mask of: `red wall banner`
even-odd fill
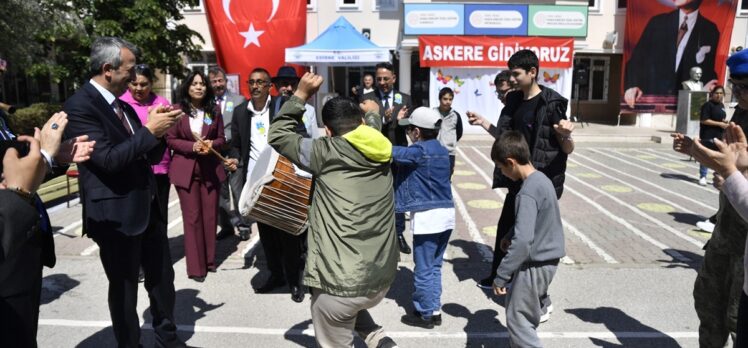
[[[204,0],[213,42],[219,64],[227,73],[240,75],[240,88],[243,95],[248,96],[247,80],[252,69],[262,67],[268,70],[272,77],[285,62],[285,49],[303,45],[306,39],[306,2],[302,0],[269,1]]]
[[[623,86],[622,111],[636,113],[674,113],[676,109],[677,95],[682,82],[689,79],[689,70],[694,67],[700,67],[703,73],[701,81],[710,87],[724,82],[726,62],[738,0],[673,1],[629,0],[627,9],[624,48]],[[679,40],[679,30],[682,26],[685,31]]]
[[[506,67],[508,60],[514,52],[523,49],[532,50],[539,56],[541,68],[571,68],[573,64],[573,56],[574,38],[520,37],[459,36],[458,36],[419,36],[420,67]]]

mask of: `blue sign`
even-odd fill
[[[404,4],[404,35],[464,35],[464,4]]]
[[[528,5],[496,5],[466,4],[464,9],[465,31],[465,35],[485,35],[508,36],[526,36],[528,31],[528,23],[527,19],[528,9]]]

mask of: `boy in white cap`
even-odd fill
[[[395,192],[395,213],[411,212],[411,230],[413,234],[414,284],[413,302],[415,311],[402,317],[401,321],[408,325],[431,329],[436,325],[441,325],[440,298],[442,290],[441,271],[443,256],[455,223],[455,211],[451,192],[449,151],[437,139],[442,119],[437,111],[426,107],[418,107],[408,118],[404,118],[407,110],[400,112],[398,116],[400,126],[406,126],[406,133],[413,144],[407,147],[393,145],[392,154],[393,161],[400,167],[396,177]]]

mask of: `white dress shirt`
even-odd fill
[[[687,30],[680,43],[677,48],[675,71],[677,71],[683,55],[684,51],[695,25],[696,21],[698,17],[698,10],[692,12],[686,15],[683,10],[679,10],[679,14],[678,31],[687,16],[686,24],[687,22]]]

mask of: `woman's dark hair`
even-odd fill
[[[709,93],[710,96],[713,96],[716,92],[716,91],[721,89],[724,95],[725,91],[725,90],[724,86],[720,85],[716,85]]]
[[[215,98],[213,90],[205,74],[200,71],[191,71],[183,81],[179,88],[179,92],[177,98],[182,110],[185,114],[190,115],[191,107],[192,103],[189,94],[189,89],[195,78],[195,77],[200,76],[204,83],[206,88],[205,94],[201,104],[203,110],[212,114],[215,104]]]
[[[149,82],[153,83],[154,79],[154,75],[152,69],[146,64],[136,64],[134,68],[135,74],[138,75],[144,76]]]
[[[447,87],[443,87],[439,92],[439,93],[438,97],[440,101],[442,97],[447,94],[452,95],[454,98],[454,92],[451,88]]]

